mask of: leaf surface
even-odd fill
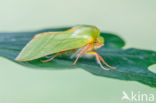
[[[116,35],[109,33],[101,33],[105,40],[105,45],[96,51],[104,58],[106,62],[112,66],[117,67],[117,69],[109,71],[103,70],[102,70],[96,62],[96,58],[87,58],[81,57],[75,67],[71,66],[74,61],[74,59],[70,59],[69,55],[60,56],[54,59],[54,60],[47,63],[41,63],[40,60],[46,59],[50,57],[48,56],[39,59],[27,62],[18,62],[14,61],[14,59],[25,45],[38,33],[53,31],[61,31],[69,29],[68,27],[66,28],[61,28],[47,29],[39,31],[33,32],[24,32],[4,33],[0,33],[0,56],[7,58],[12,61],[24,66],[26,66],[30,68],[39,69],[59,70],[62,69],[74,69],[77,67],[81,68],[93,74],[100,76],[114,78],[122,80],[137,81],[150,86],[152,87],[156,87],[156,74],[152,72],[151,72],[147,69],[150,65],[155,64],[156,64],[156,52],[154,51],[137,49],[133,48],[127,49],[122,49],[122,48],[125,44],[125,43],[121,38]]]

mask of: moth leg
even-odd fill
[[[103,58],[99,55],[101,61],[108,67],[112,69],[116,69],[116,67],[113,67],[106,63]]]
[[[88,44],[88,45],[83,48],[85,49],[82,49],[80,53],[78,55],[76,59],[72,65],[73,66],[76,64],[80,56],[91,47],[91,44]]]
[[[56,54],[50,58],[46,60],[41,60],[41,62],[48,62],[55,58],[56,57],[64,53],[64,51],[62,52],[60,52]]]
[[[89,51],[87,53],[95,55],[96,56],[97,61],[101,68],[105,70],[110,70],[103,67],[103,65],[101,64],[101,61],[108,67],[112,69],[116,69],[115,67],[113,67],[107,64],[104,60],[99,54],[93,51]],[[100,61],[100,60],[102,60]]]

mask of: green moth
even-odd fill
[[[94,51],[93,50],[100,48],[104,43],[104,39],[101,35],[100,37],[100,32],[98,28],[94,26],[88,25],[78,25],[66,31],[54,32],[48,32],[42,33],[35,35],[33,39],[25,46],[16,58],[15,60],[17,61],[21,61],[21,62],[33,60],[42,57],[52,54],[54,54],[52,57],[47,60],[40,61],[43,62],[47,62],[53,59],[57,56],[64,54],[64,53],[72,51],[77,58],[73,64],[74,66],[82,54],[91,54],[96,56],[97,62],[100,66],[102,69],[109,70],[109,69],[103,67],[101,61],[108,67],[112,69],[115,69],[115,67],[112,67],[106,63],[100,55]]]

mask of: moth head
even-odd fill
[[[93,48],[97,49],[104,45],[104,38],[102,36],[98,36],[95,42],[94,43],[95,47]]]

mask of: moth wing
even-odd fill
[[[90,42],[90,38],[88,36],[87,38],[82,36],[76,36],[76,37],[72,35],[74,33],[72,32],[51,32],[49,33],[45,33],[36,35],[22,50],[18,56],[17,56],[15,60],[20,61],[28,61],[33,60],[38,58],[43,57],[50,54],[57,53],[57,52],[69,50],[82,47],[86,45],[89,40]]]

